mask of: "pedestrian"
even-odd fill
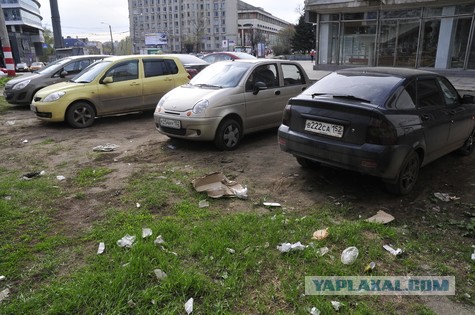
[[[313,63],[314,59],[316,53],[314,49],[313,48],[310,52],[311,60]]]

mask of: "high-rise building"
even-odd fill
[[[1,0],[1,4],[6,24],[13,56],[15,63],[25,62],[29,65],[33,62],[38,60],[38,57],[42,55],[44,38],[43,35],[42,18],[40,14],[40,2],[33,0]]]
[[[134,53],[181,52],[186,53],[193,52],[228,51],[244,43],[246,33],[248,40],[251,29],[262,33],[267,45],[280,29],[286,26],[286,22],[274,17],[260,8],[256,8],[238,0],[129,0],[130,34]],[[242,10],[247,12],[242,23],[238,19],[238,14]]]

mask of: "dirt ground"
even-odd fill
[[[98,119],[92,127],[87,129],[73,129],[62,123],[45,123],[36,119],[27,107],[13,107],[5,114],[0,116],[0,153],[2,157],[2,166],[28,172],[44,169],[48,174],[61,175],[71,178],[79,167],[99,165],[114,169],[105,183],[88,191],[87,204],[64,206],[64,213],[59,217],[71,231],[86,228],[91,224],[101,206],[113,200],[115,193],[126,186],[130,176],[148,165],[172,165],[182,167],[202,168],[208,171],[221,171],[231,178],[248,187],[249,201],[232,200],[227,203],[229,211],[269,211],[265,209],[256,209],[253,205],[263,200],[281,203],[289,211],[301,211],[322,203],[351,204],[354,211],[346,215],[351,219],[370,216],[382,209],[396,217],[397,225],[413,233],[433,228],[432,223],[428,218],[440,215],[442,221],[467,219],[466,212],[471,210],[470,205],[475,204],[475,193],[474,154],[468,157],[451,154],[423,168],[415,190],[405,197],[394,196],[386,192],[381,182],[377,179],[353,173],[324,167],[312,170],[302,169],[291,155],[281,152],[277,145],[276,129],[247,136],[237,151],[231,152],[218,151],[209,143],[172,140],[160,134],[155,129],[151,112]],[[109,143],[120,145],[114,152],[104,153],[100,159],[92,158],[94,147]],[[474,237],[462,238],[460,229],[449,229],[444,232],[458,241],[466,242],[468,252],[474,241]],[[436,192],[446,193],[461,199],[445,203],[433,199]]]

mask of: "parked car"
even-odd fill
[[[30,105],[34,94],[42,88],[53,84],[71,79],[77,74],[89,65],[94,62],[110,56],[104,55],[81,55],[63,58],[51,63],[30,75],[22,75],[21,77],[13,79],[7,82],[4,89],[4,97],[8,103],[22,105]]]
[[[21,62],[16,64],[16,71],[19,72],[24,72],[29,71],[29,67],[28,67],[27,63]]]
[[[232,60],[243,59],[257,59],[256,57],[250,54],[242,52],[213,52],[215,53],[210,53],[202,57],[202,59],[209,63],[214,63],[220,61]]]
[[[383,180],[390,192],[398,194],[408,194],[414,187],[421,167],[455,150],[467,155],[473,151],[475,132],[475,113],[474,96],[468,95],[460,96],[448,79],[435,73],[411,69],[389,68],[354,68],[334,72],[323,78],[299,95],[290,99],[284,111],[282,123],[278,131],[278,139],[281,150],[292,154],[302,166],[308,167],[319,163],[379,177]]]
[[[247,60],[226,61],[209,65],[194,77],[189,84],[181,86],[169,92],[158,102],[154,116],[157,130],[172,138],[179,138],[203,141],[214,141],[217,147],[224,150],[232,150],[236,148],[245,134],[260,130],[279,126],[283,109],[289,99],[307,88],[311,83],[302,67],[296,62],[265,59],[251,59]]]
[[[185,54],[167,54],[164,56],[170,56],[177,57],[181,62],[184,66],[187,71],[190,75],[190,79],[196,75],[198,73],[209,65],[209,63],[193,55]]]
[[[165,93],[176,87],[189,82],[188,74],[183,66],[177,58],[157,55],[134,55],[130,56],[119,56],[106,58],[93,64],[68,82],[58,83],[42,89],[36,93],[30,108],[39,119],[47,121],[65,121],[74,128],[84,128],[92,125],[96,117],[148,110],[153,110],[160,99]]]
[[[46,66],[45,65],[43,62],[34,62],[30,65],[29,70],[31,72],[37,71],[39,70]]]

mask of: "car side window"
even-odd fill
[[[131,60],[116,65],[109,69],[105,75],[105,77],[111,77],[113,78],[113,82],[117,82],[131,80],[138,79],[138,60]]]
[[[417,106],[420,108],[424,108],[445,105],[445,101],[438,83],[435,78],[422,78],[417,81]]]
[[[296,85],[305,84],[305,77],[301,75],[301,71],[300,70],[296,65],[288,64],[282,64],[282,69],[283,73],[284,83],[285,86],[292,85]]]
[[[453,86],[449,83],[447,79],[443,78],[438,78],[438,81],[442,90],[443,95],[447,106],[455,106],[461,103],[459,101],[459,97],[458,93]]]
[[[178,67],[174,61],[170,59],[156,59],[154,60],[143,60],[144,68],[144,72],[145,78],[165,75],[174,74],[178,73]]]
[[[270,64],[268,65],[264,65],[260,66],[253,70],[253,71],[246,82],[246,91],[253,91],[254,88],[257,82],[262,82],[269,88],[274,88],[279,86],[276,64]]]

